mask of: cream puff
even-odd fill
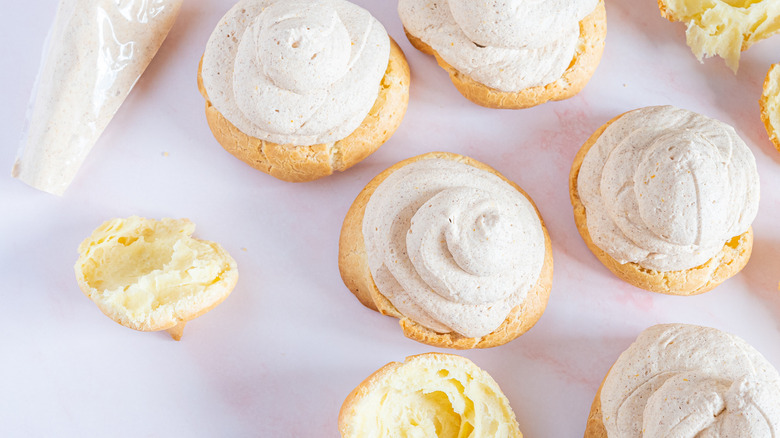
[[[410,72],[402,51],[387,34],[383,26],[367,11],[344,0],[241,0],[222,18],[208,41],[198,73],[198,86],[206,101],[207,120],[214,136],[226,150],[253,167],[285,181],[310,181],[349,168],[369,155],[390,138],[401,122],[408,103]]]
[[[541,217],[531,199],[523,190],[490,167],[470,158],[450,153],[434,152],[407,159],[380,173],[360,193],[345,216],[339,243],[339,268],[345,284],[365,306],[399,319],[404,336],[434,346],[463,349],[492,347],[506,343],[530,329],[542,315],[549,297],[553,269],[550,239]]]
[[[780,376],[775,368],[754,348],[738,337],[712,328],[680,324],[655,325],[642,332],[631,346],[621,354],[606,376],[594,399],[585,432],[585,438],[649,438],[678,437],[774,437],[780,428]]]
[[[404,363],[391,362],[368,377],[349,394],[341,408],[338,420],[339,430],[343,438],[420,436],[420,437],[523,438],[508,400],[491,376],[468,359],[455,355],[439,353],[428,353],[406,358]]]
[[[606,34],[606,16],[603,0],[562,0],[529,2],[521,0],[481,2],[469,0],[439,0],[422,2],[415,0],[399,0],[398,11],[409,40],[418,50],[434,56],[441,67],[446,70],[458,91],[471,101],[486,107],[518,109],[530,107],[552,100],[562,100],[573,96],[583,89],[598,65],[603,51]]]
[[[78,246],[79,257],[75,265],[77,281],[83,293],[95,303],[103,313],[121,325],[140,331],[154,331],[167,330],[175,340],[179,340],[186,322],[207,312],[219,304],[231,293],[238,279],[238,272],[235,260],[217,243],[191,238],[196,225],[185,219],[148,219],[135,216],[125,219],[112,219],[104,223]]]
[[[732,127],[722,122],[685,110],[669,106],[640,108],[616,117],[596,131],[585,143],[576,156],[570,175],[570,192],[577,228],[590,249],[604,265],[620,278],[637,287],[666,294],[689,295],[706,292],[737,273],[745,266],[751,254],[753,238],[751,223],[756,216],[759,198],[759,181],[753,154]]]

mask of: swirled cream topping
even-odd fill
[[[643,108],[624,114],[607,128],[590,149],[583,161],[578,178],[578,191],[587,212],[587,227],[594,244],[621,263],[632,262],[649,269],[667,271],[689,269],[703,264],[721,250],[726,242],[748,230],[757,212],[759,196],[759,181],[753,154],[730,125],[689,111],[667,106]]]
[[[210,37],[203,57],[202,78],[211,104],[242,132],[257,138],[279,144],[308,145],[333,142],[345,138],[359,126],[369,112],[377,98],[381,81],[388,64],[390,47],[389,38],[383,26],[365,10],[344,0],[241,0],[224,16]]]
[[[641,333],[638,338],[617,360],[605,380],[600,394],[603,421],[610,438],[656,438],[679,437],[718,438],[772,438],[780,436],[780,375],[760,353],[740,338],[715,329],[683,324],[656,325]]]
[[[456,332],[466,337],[479,337],[490,333],[500,326],[513,308],[521,303],[540,275],[545,253],[544,235],[539,217],[529,200],[512,186],[494,174],[456,161],[444,159],[424,159],[407,165],[395,171],[378,186],[367,204],[363,221],[363,232],[370,271],[379,290],[404,315],[421,325],[440,333]]]
[[[579,21],[593,11],[599,0],[438,0],[422,2],[418,0],[400,0],[398,7],[399,14],[406,30],[432,47],[440,57],[457,70],[478,82],[501,91],[512,92],[535,86],[545,85],[559,79],[569,66],[574,56],[580,33]]]

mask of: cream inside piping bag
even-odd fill
[[[44,55],[32,98],[27,131],[11,174],[31,186],[50,193],[62,195],[69,185],[89,152],[159,48],[172,26],[184,0],[61,0],[44,51]]]

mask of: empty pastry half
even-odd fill
[[[748,263],[753,243],[752,222],[758,211],[759,183],[754,156],[732,127],[722,122],[685,110],[669,106],[643,108],[620,115],[599,128],[584,144],[575,158],[570,175],[570,193],[576,225],[587,246],[610,271],[632,285],[655,292],[678,295],[692,295],[708,291],[740,271]]]
[[[351,392],[344,402],[339,413],[338,425],[342,438],[419,436],[432,437],[508,438],[523,438],[508,400],[491,376],[468,359],[455,355],[439,353],[428,353],[406,358],[404,363],[392,362],[384,366],[366,379]]]
[[[582,90],[596,70],[603,52],[606,35],[606,14],[603,0],[581,0],[562,2],[530,2],[519,0],[504,2],[475,2],[471,0],[439,0],[422,2],[415,0],[399,0],[398,11],[408,38],[412,45],[424,53],[434,56],[460,93],[473,102],[489,108],[523,109],[550,101],[570,98]]]
[[[585,438],[750,437],[773,437],[780,428],[780,374],[758,351],[738,337],[712,328],[682,324],[665,324],[651,327],[642,332],[631,346],[620,355],[607,374],[596,394],[586,426]]]
[[[74,268],[80,289],[98,306],[103,313],[121,325],[140,331],[154,331],[167,330],[175,340],[180,340],[186,322],[206,313],[224,300],[231,293],[238,279],[238,272],[235,260],[217,243],[191,238],[196,225],[185,219],[148,219],[135,216],[125,219],[112,219],[104,223],[78,246],[79,257]]]
[[[548,300],[552,281],[553,263],[550,239],[539,212],[528,195],[518,186],[487,165],[467,157],[446,152],[433,152],[401,161],[378,175],[357,196],[344,220],[339,243],[339,266],[343,282],[362,304],[383,314],[398,318],[405,336],[433,346],[461,349],[493,347],[510,341],[530,329],[542,315]]]
[[[363,160],[389,139],[400,125],[408,105],[410,73],[404,54],[378,21],[365,10],[345,0],[293,2],[274,0],[241,0],[222,18],[209,39],[198,70],[198,86],[206,102],[207,121],[214,136],[224,149],[251,166],[279,179],[294,182],[311,181],[348,168]]]
[[[780,3],[773,0],[658,0],[658,5],[662,16],[673,22],[679,21],[686,24],[686,42],[700,62],[705,57],[717,55],[724,59],[729,67],[736,73],[738,69],[741,52],[748,49],[752,44],[767,38],[780,31]]]

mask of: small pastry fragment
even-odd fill
[[[404,363],[391,362],[372,374],[350,393],[341,407],[338,423],[342,438],[416,436],[425,437],[522,438],[518,423],[506,397],[491,376],[468,359],[455,355],[439,353],[428,353],[406,358]]]
[[[140,331],[154,331],[167,330],[175,340],[179,340],[186,322],[207,312],[223,301],[233,289],[238,279],[236,261],[217,243],[191,238],[195,225],[187,219],[149,219],[133,216],[126,219],[113,219],[105,222],[78,246],[79,257],[74,268],[80,288],[100,309],[103,313],[121,325]]]
[[[780,63],[771,66],[767,74],[763,87],[763,91],[759,101],[760,105],[761,117],[770,139],[780,152]]]
[[[438,63],[448,74],[459,92],[474,103],[491,108],[521,109],[541,104],[551,100],[562,100],[573,96],[583,89],[598,65],[603,51],[606,34],[606,14],[603,0],[559,0],[530,2],[523,0],[514,0],[499,2],[476,2],[472,0],[438,0],[422,2],[417,0],[399,0],[398,11],[409,41],[419,50],[435,57]]]
[[[410,76],[408,64],[399,46],[390,38],[382,25],[367,11],[345,0],[241,0],[222,18],[209,39],[198,72],[198,86],[206,102],[206,116],[212,132],[219,143],[230,153],[255,168],[282,180],[294,182],[311,181],[351,167],[368,156],[389,139],[401,123],[408,104]]]
[[[753,347],[738,337],[712,328],[681,324],[666,324],[651,327],[642,332],[634,343],[621,354],[606,376],[594,399],[585,432],[585,438],[653,438],[676,437],[774,437],[780,428],[780,376],[775,368]]]
[[[606,123],[587,140],[576,156],[570,175],[570,195],[577,227],[587,245],[600,261],[618,277],[635,286],[655,292],[678,295],[691,295],[706,292],[737,273],[745,266],[751,254],[753,239],[751,224],[757,213],[759,197],[759,183],[755,160],[751,151],[732,127],[724,123],[689,111],[669,106],[643,108],[625,113]]]
[[[405,336],[429,345],[460,349],[493,347],[510,341],[530,329],[542,315],[549,297],[553,270],[551,244],[547,231],[536,207],[524,191],[489,166],[467,157],[451,153],[433,152],[405,160],[380,173],[361,191],[348,212],[342,228],[339,245],[339,268],[345,284],[364,305],[383,314],[398,318]]]
[[[724,59],[729,67],[737,73],[741,51],[747,50],[752,44],[767,38],[780,31],[780,3],[775,0],[658,0],[659,8],[663,17],[673,22],[677,21],[684,22],[687,27],[686,34],[687,44],[701,63],[703,57],[717,55]]]

